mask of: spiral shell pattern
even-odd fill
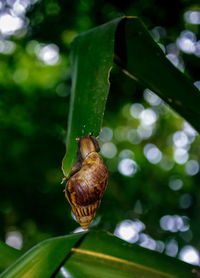
[[[87,230],[90,223],[93,219],[95,217],[96,211],[98,208],[100,204],[100,201],[97,201],[96,203],[89,205],[85,207],[72,207],[72,210],[74,214],[75,215],[77,220],[80,224],[83,229],[86,230]]]
[[[72,210],[77,220],[85,231],[94,217],[99,206],[104,192],[107,184],[108,174],[107,169],[103,161],[103,160],[97,152],[90,152],[87,156],[82,163],[81,169],[71,177],[67,183],[65,191],[66,198],[67,198],[72,208]]]

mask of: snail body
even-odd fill
[[[73,166],[71,172],[71,176],[66,185],[65,191],[65,195],[69,202],[72,208],[72,210],[77,220],[85,231],[94,217],[99,206],[104,192],[107,184],[108,174],[107,169],[102,158],[98,153],[100,149],[96,138],[90,134],[85,137],[78,138],[78,145],[79,145],[77,162]]]

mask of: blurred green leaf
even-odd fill
[[[166,278],[183,277],[195,277],[192,273],[192,266],[178,260],[156,252],[146,249],[134,244],[129,244],[111,234],[104,232],[92,232],[87,234],[84,239],[77,248],[73,248],[70,256],[60,270],[56,277],[59,278],[64,277],[83,278],[90,277],[94,278],[107,277],[133,277],[137,278],[146,277],[150,277],[154,278],[161,277]]]
[[[160,48],[154,41],[144,26],[138,18],[134,17],[122,17],[77,36],[73,42],[72,47],[71,59],[72,71],[72,83],[70,108],[68,126],[67,149],[62,166],[64,175],[68,178],[71,167],[76,162],[76,148],[77,150],[76,137],[85,136],[91,131],[96,137],[99,134],[104,114],[104,111],[109,89],[109,82],[108,82],[110,71],[114,62],[119,65],[128,76],[148,87],[160,96],[196,128],[200,131],[200,113],[198,108],[200,101],[200,95],[198,91],[189,79],[169,62]]]
[[[40,278],[50,277],[56,270],[66,258],[70,251],[72,247],[74,247],[79,240],[84,236],[84,233],[77,234],[49,239],[40,243],[31,249],[27,252],[12,265],[1,274],[0,277],[4,277],[6,278],[10,277],[21,278],[29,277],[27,278],[35,277]]]
[[[1,278],[16,277],[41,277],[45,278],[52,277],[74,277],[79,278],[91,277],[95,278],[106,277],[136,277],[155,277],[171,278],[180,277],[184,278],[194,277],[192,271],[194,267],[183,262],[151,250],[146,249],[134,244],[129,244],[107,232],[99,231],[93,231],[87,234],[83,233],[54,238],[42,242],[23,255],[17,262],[8,268],[5,272],[0,275]]]
[[[22,254],[22,252],[21,251],[11,247],[4,243],[5,242],[0,241],[0,272],[1,272],[18,259]]]

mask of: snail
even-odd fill
[[[103,160],[99,154],[100,148],[97,139],[89,132],[88,136],[82,137],[76,139],[78,144],[77,161],[72,167],[69,180],[67,182],[65,189],[65,195],[70,204],[72,208],[73,213],[83,229],[86,230],[94,217],[99,206],[104,192],[106,188],[108,177],[108,172]]]

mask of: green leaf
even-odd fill
[[[156,277],[171,278],[179,277],[184,278],[194,277],[192,272],[194,267],[178,260],[150,250],[148,250],[134,244],[129,244],[122,240],[108,233],[100,231],[100,232],[93,231],[89,233],[82,233],[49,239],[39,244],[34,247],[20,258],[3,273],[0,276],[2,278],[15,277],[26,278],[41,278],[58,277],[83,278],[90,277],[94,278],[107,277],[126,278],[133,277],[138,278],[145,277],[158,278]]]
[[[130,77],[154,91],[195,127],[200,132],[200,113],[199,109],[200,99],[200,95],[197,89],[188,78],[170,63],[160,48],[154,41],[144,26],[138,18],[134,17],[122,17],[77,36],[73,42],[71,55],[72,77],[71,99],[68,123],[68,135],[66,145],[66,154],[63,160],[62,168],[65,176],[69,177],[70,170],[76,159],[77,144],[75,138],[82,136],[86,136],[91,131],[95,136],[99,135],[100,129],[102,124],[105,106],[110,86],[108,82],[110,71],[114,63],[120,66],[123,71]]]
[[[0,241],[0,272],[1,272],[18,259],[22,254],[22,252],[21,251],[11,247],[4,243],[5,242]]]
[[[194,277],[192,271],[194,267],[190,265],[178,260],[159,253],[157,252],[146,249],[134,244],[129,244],[111,234],[104,232],[92,232],[87,234],[84,239],[77,248],[73,248],[71,254],[61,268],[56,277],[57,278],[65,277],[76,278],[97,278],[106,277],[113,278],[111,277],[120,278],[140,278],[144,277],[153,278],[161,277],[166,278],[173,278],[178,277],[185,278]]]
[[[109,73],[113,64],[114,42],[116,27],[121,20],[121,17],[115,20],[91,30],[76,37],[72,44],[71,58],[72,76],[71,98],[68,125],[67,150],[64,158],[62,167],[65,176],[68,178],[71,167],[76,162],[76,156],[77,144],[75,139],[82,136],[86,136],[90,131],[95,136],[99,135],[100,129],[102,124],[105,107],[106,102],[109,90]]]
[[[116,57],[115,62],[121,66],[129,76],[146,86],[156,93],[182,116],[187,120],[200,132],[200,112],[199,108],[200,102],[200,94],[197,88],[192,83],[190,79],[176,68],[172,64],[165,56],[162,50],[154,41],[141,21],[137,18],[130,18],[126,18],[120,23],[116,37]]]
[[[40,243],[28,251],[13,264],[0,275],[1,278],[10,278],[8,277],[17,278],[33,278],[31,277],[38,278],[49,278],[63,262],[66,258],[70,251],[84,235],[85,233],[76,234],[49,239]]]

